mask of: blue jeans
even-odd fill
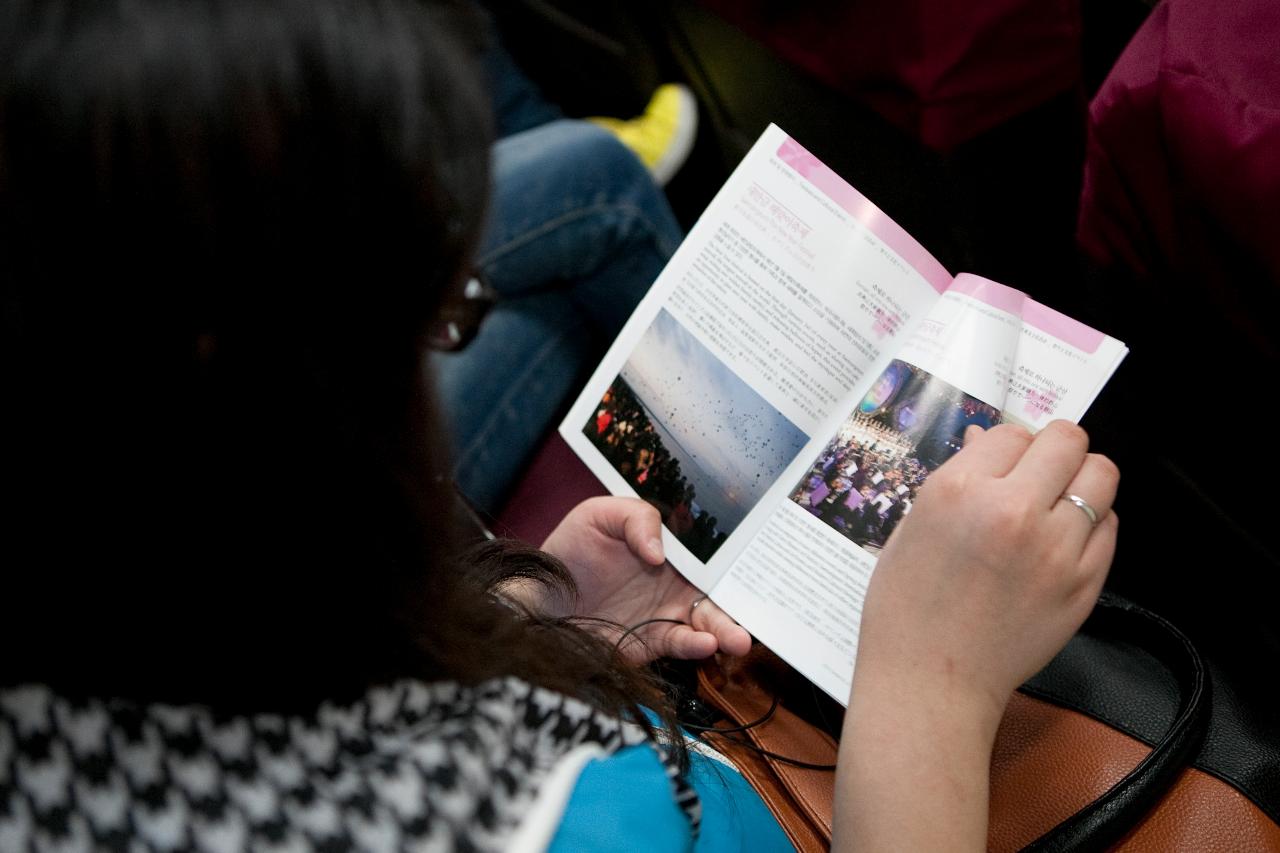
[[[683,238],[663,194],[640,161],[613,136],[588,122],[560,120],[502,138],[493,146],[493,193],[489,222],[478,253],[477,267],[501,296],[469,346],[459,353],[433,353],[430,358],[442,414],[454,444],[454,477],[461,491],[477,506],[491,513],[499,511],[535,449],[551,428]]]

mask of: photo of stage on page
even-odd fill
[[[962,448],[964,429],[975,424],[987,429],[1000,422],[1000,410],[905,362],[895,359],[885,370],[791,494],[791,500],[869,553],[878,553],[898,523],[909,513],[917,492],[929,474]]]

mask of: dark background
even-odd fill
[[[1124,475],[1117,505],[1122,530],[1110,588],[1164,615],[1188,632],[1245,700],[1275,710],[1272,682],[1280,652],[1275,606],[1280,588],[1280,560],[1270,534],[1278,454],[1269,448],[1265,393],[1244,401],[1213,387],[1214,374],[1230,373],[1262,388],[1276,388],[1277,365],[1255,359],[1207,365],[1203,375],[1185,377],[1172,369],[1182,316],[1153,317],[1138,288],[1121,273],[1096,270],[1078,253],[1074,238],[1084,159],[1088,102],[1153,5],[1143,0],[1082,0],[1082,74],[1079,85],[944,153],[928,149],[869,109],[802,72],[695,2],[598,3],[585,0],[525,0],[493,7],[509,48],[534,79],[572,115],[635,115],[661,81],[684,80],[700,98],[700,134],[691,159],[666,189],[679,218],[689,227],[766,124],[778,123],[901,224],[953,272],[970,271],[1005,283],[1125,341],[1133,351],[1084,420],[1096,449],[1116,459]],[[1228,319],[1220,317],[1215,332],[1224,341],[1233,335]],[[1275,283],[1260,281],[1259,294]]]

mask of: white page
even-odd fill
[[[1123,344],[997,283],[962,273],[903,342],[885,371],[857,392],[847,408],[852,413],[830,431],[835,436],[782,475],[791,485],[789,493],[713,591],[715,601],[763,642],[840,702],[846,702],[853,674],[862,605],[879,550],[895,524],[905,518],[920,483],[959,448],[965,427],[1014,420],[1035,430],[1054,418],[1078,420],[1127,352]],[[884,468],[892,480],[881,476],[864,497],[856,487]]]
[[[561,425],[561,434],[613,494],[649,496],[669,518],[663,539],[670,561],[698,587],[709,591],[786,492],[778,476],[837,413],[839,404],[888,358],[887,351],[930,307],[952,279],[908,234],[777,127],[771,125],[723,187],[624,328]],[[652,463],[659,451],[643,452],[656,436],[663,456],[680,462],[681,477],[693,488],[693,500],[652,498],[660,477],[671,470]]]

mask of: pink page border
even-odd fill
[[[1054,337],[1075,348],[1090,354],[1095,353],[1105,339],[1106,335],[1072,318],[1033,300],[1020,291],[973,274],[961,273],[955,277],[950,289],[954,292],[966,294],[986,304],[1021,318],[1024,323]]]
[[[952,289],[1021,318],[1027,324],[1089,354],[1095,353],[1106,336],[1084,324],[1033,300],[1020,291],[979,276],[963,273],[955,278],[907,232],[858,191],[795,140],[787,136],[776,151],[778,158],[866,227],[919,273],[939,293]]]
[[[953,276],[907,232],[858,191],[795,140],[787,136],[776,152],[778,158],[866,227],[913,268],[939,293],[947,291]]]

